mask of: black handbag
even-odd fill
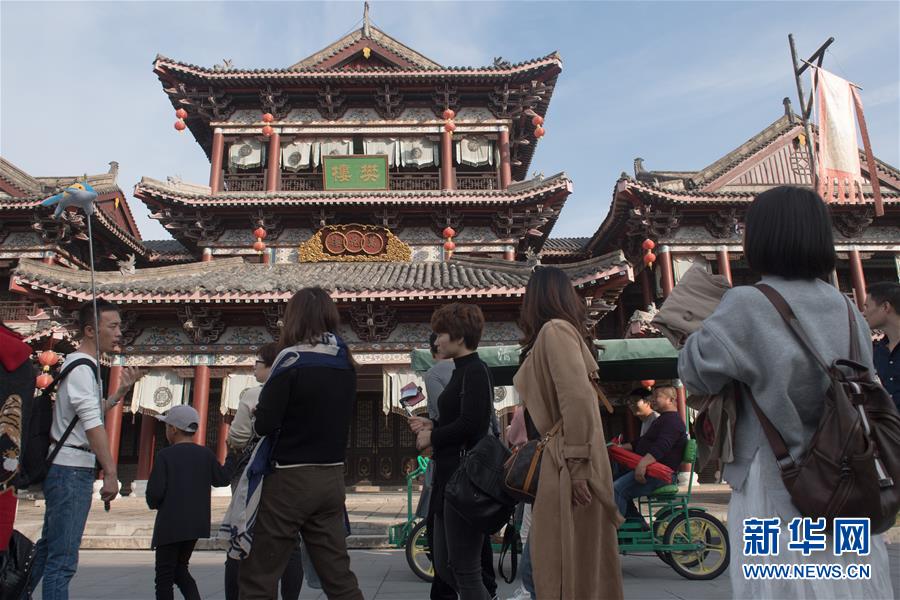
[[[0,600],[22,600],[25,596],[25,592],[29,579],[35,552],[35,544],[17,530],[13,530],[7,551],[0,561]]]
[[[481,438],[477,444],[462,457],[460,465],[446,484],[444,493],[445,499],[460,515],[482,533],[492,534],[498,531],[508,522],[517,502],[507,494],[504,481],[504,464],[510,455],[509,449],[495,436],[488,434]]]

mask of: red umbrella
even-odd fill
[[[640,461],[642,457],[635,453],[615,445],[608,446],[609,455],[614,461],[628,468],[634,469]],[[659,462],[655,462],[648,466],[646,472],[647,476],[663,481],[667,484],[671,483],[673,479],[674,471],[667,466]]]

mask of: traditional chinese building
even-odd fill
[[[399,387],[417,377],[408,368],[410,349],[426,345],[434,308],[451,300],[478,303],[488,319],[482,345],[513,344],[520,336],[515,320],[536,253],[541,251],[573,186],[565,174],[527,179],[529,163],[543,133],[542,122],[563,64],[557,54],[513,65],[500,59],[488,67],[445,67],[425,57],[371,25],[366,17],[362,27],[326,48],[286,68],[244,70],[227,65],[205,68],[158,56],[153,68],[177,118],[176,129],[189,131],[210,160],[209,185],[144,177],[134,191],[177,242],[142,243],[124,201],[109,209],[105,193],[94,222],[110,223],[99,244],[106,259],[95,279],[99,295],[122,306],[125,335],[123,354],[110,358],[112,382],[123,364],[146,366],[151,372],[135,387],[130,411],[112,410],[106,420],[124,481],[147,479],[161,430],[149,415],[188,401],[201,413],[199,437],[223,456],[228,423],[241,391],[252,384],[250,372],[258,346],[277,338],[286,301],[300,288],[317,284],[329,290],[341,309],[344,335],[360,365],[358,403],[348,446],[347,483],[392,484],[401,481],[415,459],[414,441],[396,404]],[[3,200],[0,210],[20,211],[10,230],[36,244],[27,252],[11,249],[6,265],[10,289],[55,307],[32,338],[36,346],[51,339],[67,311],[90,298],[90,280],[79,241],[40,241],[40,233],[55,225],[37,204],[51,189],[21,190],[20,198]],[[633,281],[632,267],[616,249],[564,265],[597,320],[612,308],[622,288]],[[496,407],[511,408],[514,391],[500,388]],[[66,227],[77,229],[76,216],[67,216]],[[116,265],[130,253],[135,260]],[[51,249],[59,260],[46,260]]]

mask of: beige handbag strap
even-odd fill
[[[599,400],[604,406],[608,412],[608,413],[612,414],[614,410],[611,404],[605,394],[600,387],[596,374],[597,373],[589,374],[589,379],[594,388]]]

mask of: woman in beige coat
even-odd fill
[[[552,267],[541,267],[536,270],[528,283],[520,322],[524,335],[521,366],[514,380],[515,387],[524,405],[532,436],[545,434],[561,419],[563,428],[551,440],[543,456],[530,536],[530,549],[537,600],[585,600],[622,598],[622,579],[617,544],[617,528],[622,519],[615,506],[610,464],[608,459],[596,391],[589,379],[597,369],[597,363],[587,344],[585,305],[562,270]]]

